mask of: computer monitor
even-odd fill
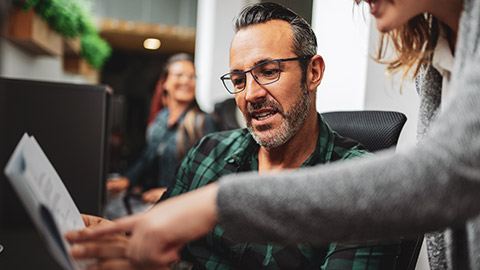
[[[0,241],[0,269],[34,269],[39,267],[43,269],[59,269],[55,262],[50,258],[24,208],[3,173],[5,165],[21,137],[25,132],[35,137],[67,188],[80,211],[87,214],[102,215],[105,175],[107,171],[106,157],[108,125],[108,107],[110,92],[107,86],[59,83],[0,78]]]

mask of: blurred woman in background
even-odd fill
[[[123,176],[107,182],[107,191],[114,196],[128,189],[135,194],[142,194],[142,201],[149,204],[156,203],[174,177],[176,170],[191,147],[195,145],[204,135],[218,130],[212,117],[201,110],[195,98],[196,77],[193,59],[189,54],[175,54],[168,59],[159,78],[152,102],[146,136],[146,145],[139,158],[126,172]]]

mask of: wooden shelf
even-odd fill
[[[58,56],[63,55],[63,39],[58,33],[50,28],[45,21],[38,16],[32,9],[26,13],[20,8],[14,8],[11,13],[4,32],[5,37],[12,41],[16,44],[26,49],[35,54],[44,55],[49,55]]]
[[[83,77],[87,78],[88,81],[93,84],[98,84],[100,79],[100,72],[89,65],[84,59],[79,56],[65,55],[63,58],[63,69],[67,72],[74,74],[82,75]]]
[[[65,55],[69,55],[69,56],[73,55],[77,56],[80,55],[81,49],[81,44],[80,39],[78,36],[77,38],[71,39],[64,38],[63,40],[64,52]]]
[[[64,70],[71,73],[80,74],[84,75],[89,73],[93,70],[87,62],[83,59],[77,56],[64,55],[64,59],[63,66]]]
[[[115,49],[131,51],[139,51],[147,53],[158,53],[163,54],[168,53],[185,52],[193,54],[195,50],[195,38],[196,32],[194,28],[166,25],[111,19],[98,19],[97,24],[99,28],[101,36]],[[152,51],[147,50],[143,47],[143,43],[146,38],[158,38],[161,42],[161,46],[158,50]]]

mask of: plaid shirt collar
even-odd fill
[[[320,114],[317,113],[319,128],[319,133],[317,139],[316,148],[310,157],[303,163],[301,167],[312,166],[320,163],[324,163],[330,160],[333,150],[335,137],[331,129]],[[253,138],[249,131],[245,136],[238,149],[229,156],[224,159],[226,163],[234,164],[237,168],[236,172],[243,171],[249,171],[251,170],[250,166],[247,166],[252,156],[256,156],[260,147],[257,142]]]

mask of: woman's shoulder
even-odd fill
[[[155,122],[160,121],[163,119],[168,119],[168,117],[169,111],[167,107],[164,108],[158,112],[155,118]]]

